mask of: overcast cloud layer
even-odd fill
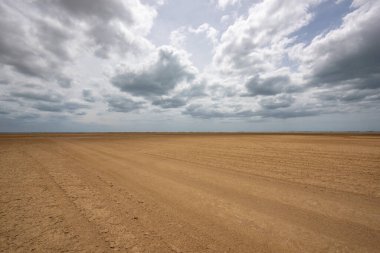
[[[28,1],[2,0],[0,6],[0,131],[10,132],[15,131],[301,131],[380,130],[380,0],[315,0],[295,1],[269,0],[261,1],[239,0],[160,0],[32,0]]]

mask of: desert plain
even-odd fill
[[[0,134],[0,252],[226,252],[380,252],[380,134],[249,134],[109,133],[83,134]]]

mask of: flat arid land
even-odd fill
[[[48,134],[0,135],[0,252],[7,252],[186,252],[380,252],[380,135],[374,134],[160,134],[114,134]]]

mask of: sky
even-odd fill
[[[380,131],[380,1],[376,0],[256,0],[17,0],[1,0],[0,6],[0,132],[160,131]]]

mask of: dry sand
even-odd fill
[[[380,135],[327,135],[211,134],[37,134],[33,135],[0,135],[0,252],[75,252],[79,251],[92,252],[344,252],[380,252]]]

